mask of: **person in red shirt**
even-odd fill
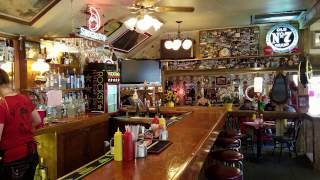
[[[0,179],[4,179],[8,180],[13,179],[33,180],[38,160],[37,145],[33,137],[33,128],[41,122],[40,116],[39,115],[31,101],[27,96],[17,93],[10,88],[10,83],[8,75],[4,70],[0,69],[0,142],[1,164]]]

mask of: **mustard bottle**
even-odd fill
[[[122,150],[123,152],[122,141],[122,134],[120,130],[119,129],[118,127],[116,134],[115,132],[114,137],[114,160],[117,161],[122,161],[123,157],[123,153]]]
[[[166,122],[165,117],[164,119],[162,114],[161,117],[159,120],[159,125],[165,129],[166,127]]]

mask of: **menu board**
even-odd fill
[[[250,27],[230,28],[220,29],[206,30],[200,31],[199,38],[200,46],[199,44],[200,58],[208,58],[225,57],[248,56],[255,56],[259,54],[259,36],[260,32],[259,27],[254,26]]]

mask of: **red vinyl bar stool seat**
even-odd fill
[[[211,153],[211,157],[217,160],[230,163],[235,163],[243,160],[244,158],[243,154],[237,151],[231,150],[218,150],[220,151],[215,151]]]
[[[218,137],[214,145],[215,146],[221,147],[225,149],[235,149],[239,150],[241,146],[241,142],[240,139],[230,138],[222,137]]]
[[[223,162],[227,165],[229,166],[236,167],[236,166],[242,170],[243,172],[243,164],[242,162],[244,158],[243,154],[237,151],[232,150],[228,149],[230,150],[222,150],[214,151],[210,153],[211,158],[214,158],[212,159],[217,160]]]
[[[220,164],[216,164],[209,166],[206,171],[206,175],[209,180],[241,180],[242,178],[242,172],[240,169],[232,167],[225,166]]]
[[[241,132],[240,132],[233,130],[228,130],[220,132],[219,137],[225,137],[229,138],[240,139],[242,135]]]

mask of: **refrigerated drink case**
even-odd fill
[[[105,112],[111,113],[116,112],[118,111],[119,103],[119,89],[120,77],[120,73],[118,72],[107,72],[107,82],[105,85],[105,94],[106,100],[105,104],[107,105],[105,108]]]
[[[113,68],[114,63],[109,65],[103,64],[95,63],[90,65],[86,68],[84,73],[86,81],[86,87],[91,89],[89,94],[87,94],[89,98],[89,110],[92,112],[109,112],[107,113],[117,112],[119,107],[119,93],[120,73],[116,71],[113,71],[117,68]]]

